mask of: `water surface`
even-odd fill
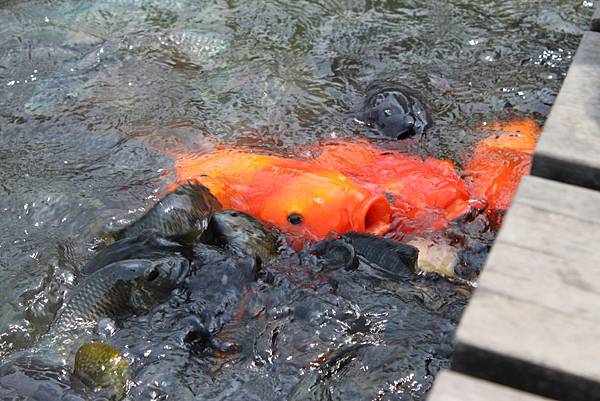
[[[360,129],[350,114],[359,107],[366,86],[374,79],[393,79],[420,90],[434,109],[435,126],[421,146],[431,154],[460,162],[482,134],[476,129],[484,122],[522,114],[543,123],[555,98],[581,36],[591,17],[593,2],[577,0],[478,1],[258,0],[193,0],[18,1],[0,0],[0,311],[0,357],[7,360],[14,351],[26,350],[47,327],[65,295],[77,282],[82,264],[93,255],[101,230],[118,228],[140,216],[172,180],[173,161],[168,152],[179,149],[203,152],[216,144],[251,145],[288,153],[327,138],[354,137]],[[371,272],[309,274],[290,261],[273,268],[275,283],[252,290],[267,312],[232,330],[249,341],[234,361],[221,364],[212,356],[194,354],[172,338],[168,306],[152,315],[132,319],[114,337],[113,344],[129,348],[139,375],[132,399],[206,399],[275,400],[284,398],[404,400],[423,399],[438,369],[449,366],[452,334],[471,288],[439,278],[419,278],[408,283],[381,278]],[[478,271],[495,234],[479,221],[466,228],[474,244],[463,269]],[[161,381],[154,377],[172,371]]]

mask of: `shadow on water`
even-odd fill
[[[4,359],[31,346],[47,329],[64,298],[79,281],[82,267],[103,244],[102,231],[121,228],[143,214],[159,197],[172,179],[170,151],[181,149],[203,152],[221,143],[258,146],[286,153],[331,137],[354,137],[361,129],[351,117],[373,79],[395,79],[420,91],[432,107],[435,124],[422,143],[426,152],[460,162],[479,138],[475,128],[485,121],[521,113],[543,122],[554,100],[581,35],[591,16],[591,3],[577,0],[480,1],[373,1],[369,0],[287,1],[108,0],[99,2],[64,0],[54,2],[0,0],[0,321],[0,356]],[[380,276],[364,265],[353,271],[314,272],[292,257],[267,266],[262,276],[225,295],[206,284],[197,299],[173,299],[147,315],[130,318],[110,338],[114,345],[126,350],[137,373],[131,399],[205,399],[275,400],[284,399],[423,399],[438,369],[449,366],[452,349],[452,334],[471,288],[439,278],[421,277],[403,281]],[[181,316],[182,311],[198,313],[211,308],[237,316],[214,323],[225,333],[220,346],[204,347],[201,332],[192,347],[182,338],[198,323]],[[462,268],[468,272],[480,269],[495,234],[477,219],[468,226],[470,253],[463,257]],[[207,283],[220,282],[226,261],[217,261],[200,275]],[[242,312],[231,306],[241,302],[247,307]]]

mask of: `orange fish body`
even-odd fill
[[[220,150],[201,156],[177,155],[177,185],[190,179],[197,179],[209,188],[225,207],[243,211],[275,225],[288,234],[297,250],[304,240],[314,241],[325,237],[334,232],[339,234],[349,231],[362,231],[381,234],[391,230],[404,234],[419,233],[443,229],[448,223],[468,212],[474,199],[485,199],[490,210],[503,209],[508,206],[521,176],[529,172],[531,156],[539,133],[538,124],[525,120],[491,127],[496,133],[480,143],[466,166],[467,180],[460,178],[452,162],[414,156],[380,149],[364,141],[326,143],[315,149],[316,157],[309,159],[297,159],[265,154],[258,154],[249,149]]]
[[[325,237],[332,232],[363,231],[379,234],[385,233],[389,228],[391,209],[389,204],[383,196],[371,193],[340,172],[312,165],[307,161],[253,153],[249,150],[225,150],[197,157],[179,156],[176,171],[179,177],[177,184],[195,178],[208,187],[221,202],[225,208],[237,209],[274,224],[289,235],[292,243],[297,244],[304,240],[314,241]]]
[[[421,231],[439,230],[449,222],[466,213],[469,209],[470,192],[468,186],[458,175],[452,162],[428,158],[424,160],[420,157],[381,150],[365,142],[334,142],[323,145],[320,155],[315,161],[319,165],[338,170],[375,193],[387,195],[391,202],[393,209],[394,229],[406,233]]]
[[[308,172],[297,176],[283,183],[276,177],[271,181],[273,192],[261,202],[255,202],[252,209],[256,209],[254,215],[279,227],[285,232],[297,238],[313,240],[321,239],[333,232],[340,233],[351,231],[369,232],[381,235],[388,231],[391,212],[391,208],[385,197],[369,192],[341,173],[323,170],[315,172]]]
[[[487,129],[495,132],[478,144],[465,168],[465,173],[476,197],[486,200],[488,211],[493,212],[500,210],[506,210],[509,206],[522,176],[529,174],[531,167],[532,155],[542,128],[532,120],[516,120],[503,124],[495,124]]]

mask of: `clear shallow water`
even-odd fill
[[[332,136],[353,137],[359,129],[350,113],[359,107],[365,87],[374,79],[394,79],[420,90],[433,107],[435,127],[422,145],[431,154],[460,161],[480,136],[474,128],[488,120],[522,113],[543,123],[592,12],[592,1],[250,1],[176,1],[109,0],[100,2],[70,1],[0,1],[0,329],[0,357],[5,358],[26,347],[46,329],[66,292],[76,284],[82,264],[93,255],[100,230],[121,226],[141,215],[171,180],[172,161],[167,151],[182,149],[203,151],[218,143],[252,145],[287,152]],[[170,343],[169,319],[149,316],[133,319],[114,337],[116,345],[132,347],[141,382],[148,381],[153,367],[160,373],[172,366],[178,380],[192,383],[189,392],[173,398],[240,399],[278,399],[295,391],[299,400],[309,398],[298,389],[312,379],[333,390],[313,393],[314,399],[421,399],[438,368],[449,364],[451,334],[470,290],[447,281],[418,279],[410,285],[372,277],[367,270],[350,277],[334,271],[337,289],[316,297],[320,280],[297,271],[291,262],[280,265],[276,290],[266,290],[269,306],[304,311],[301,318],[279,317],[275,311],[260,319],[250,320],[241,332],[258,344],[216,374],[213,356],[191,355],[185,347]],[[347,343],[371,345],[339,351],[353,362],[321,378],[314,361]],[[469,228],[483,251],[467,257],[465,269],[478,269],[493,236],[483,225]],[[169,357],[165,361],[145,362],[140,337]],[[166,384],[155,392],[182,391],[179,386]],[[271,348],[274,327],[283,346]],[[318,345],[313,331],[322,324],[331,331],[320,330]]]

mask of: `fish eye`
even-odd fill
[[[153,268],[150,272],[147,277],[147,280],[151,282],[152,281],[159,277],[159,272],[157,268]]]
[[[301,214],[295,213],[293,213],[287,216],[289,217],[287,218],[290,223],[294,225],[298,225],[303,223],[303,217]]]

